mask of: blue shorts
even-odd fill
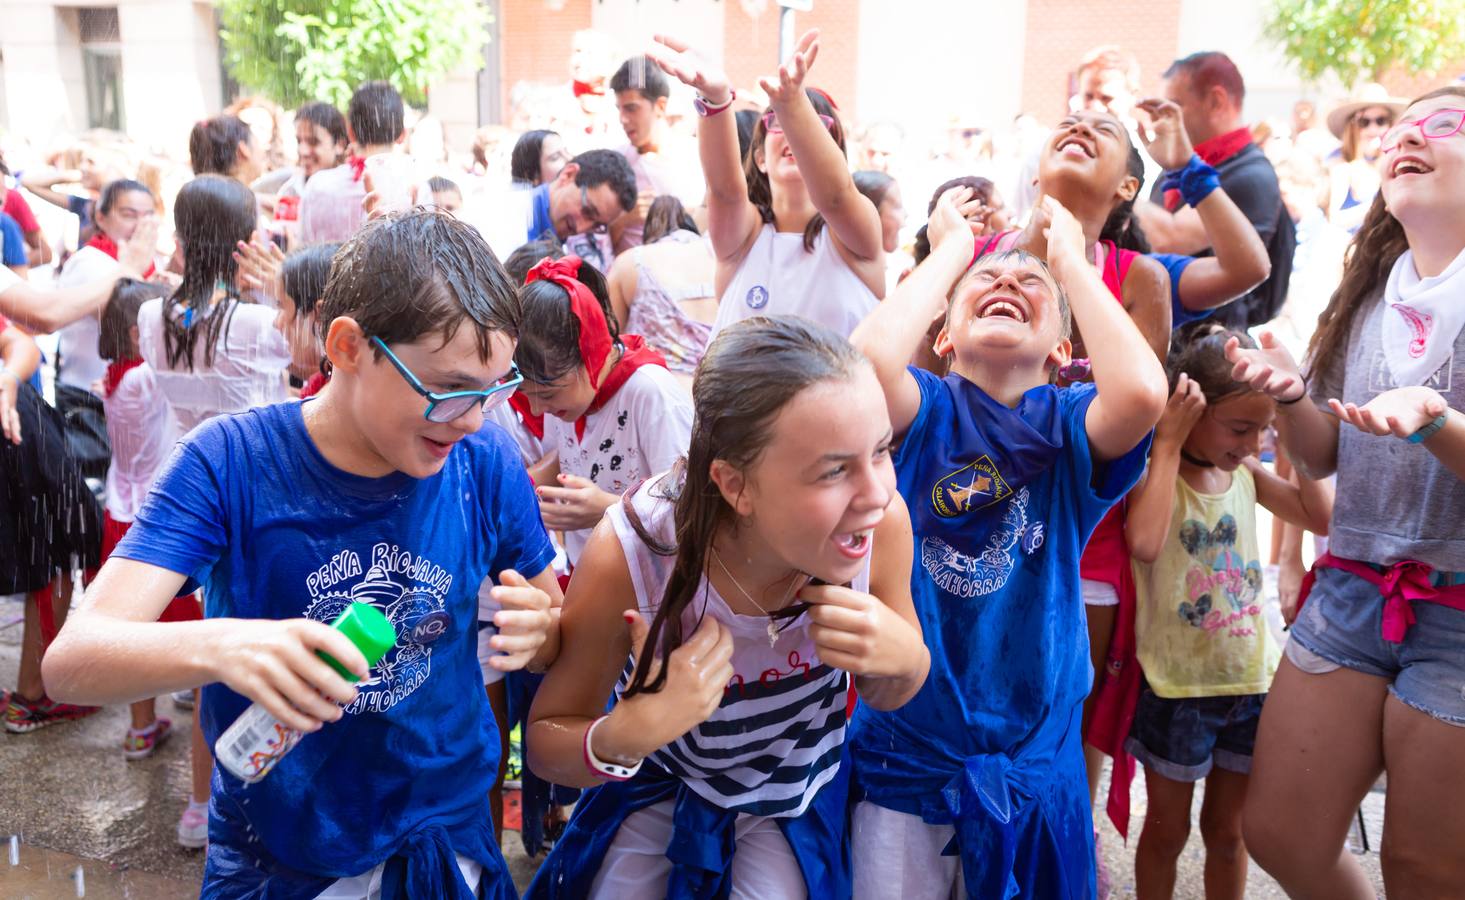
[[[1316,659],[1388,680],[1390,693],[1403,703],[1448,724],[1465,727],[1465,612],[1435,603],[1415,602],[1411,605],[1416,620],[1401,643],[1388,642],[1381,634],[1384,601],[1377,587],[1362,578],[1339,569],[1319,568],[1314,586],[1293,627],[1286,655],[1302,669],[1314,673],[1326,670],[1315,665]],[[1294,643],[1313,657],[1311,666],[1294,647]]]
[[[1240,774],[1249,774],[1257,729],[1265,694],[1185,698],[1162,698],[1146,684],[1140,696],[1130,734],[1124,748],[1147,768],[1174,781],[1193,783],[1207,776],[1213,767]]]

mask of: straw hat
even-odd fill
[[[1327,126],[1334,136],[1341,139],[1348,122],[1355,114],[1364,109],[1377,106],[1389,109],[1396,119],[1408,105],[1407,99],[1391,96],[1384,87],[1377,83],[1370,83],[1361,90],[1356,97],[1343,101],[1327,115]]]

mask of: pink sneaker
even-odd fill
[[[125,758],[131,760],[143,759],[151,755],[171,734],[171,720],[159,716],[150,727],[139,730],[130,728],[122,744]]]
[[[178,844],[185,848],[196,849],[206,847],[208,839],[208,821],[207,804],[197,804],[190,801],[180,819],[177,832]]]

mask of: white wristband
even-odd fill
[[[587,767],[596,776],[615,781],[625,781],[635,776],[643,763],[639,761],[633,766],[628,767],[616,763],[603,761],[594,754],[592,747],[593,734],[596,728],[610,716],[604,715],[592,722],[586,732],[583,746],[584,760]]]

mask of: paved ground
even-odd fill
[[[188,791],[187,737],[191,715],[165,699],[158,701],[159,713],[174,720],[176,734],[153,758],[129,763],[122,757],[119,745],[128,723],[125,707],[109,708],[91,718],[25,735],[0,734],[0,770],[5,796],[0,815],[0,897],[45,900],[83,896],[90,898],[133,898],[149,900],[195,897],[202,868],[202,853],[177,847],[173,834]],[[15,600],[0,598],[0,686],[13,686],[18,662],[20,605]],[[1126,848],[1106,820],[1101,825],[1104,852],[1113,877],[1114,897],[1133,897],[1133,839]],[[1194,832],[1181,863],[1178,897],[1201,898],[1202,849],[1199,835]],[[505,853],[521,887],[531,878],[535,863],[524,856],[516,831],[505,835]],[[1383,794],[1375,792],[1364,805],[1369,833],[1376,847],[1382,824]],[[1273,882],[1253,866],[1247,898],[1283,897]],[[1144,813],[1142,777],[1136,779],[1133,799],[1135,836]],[[1365,865],[1381,891],[1376,852],[1364,856]]]

